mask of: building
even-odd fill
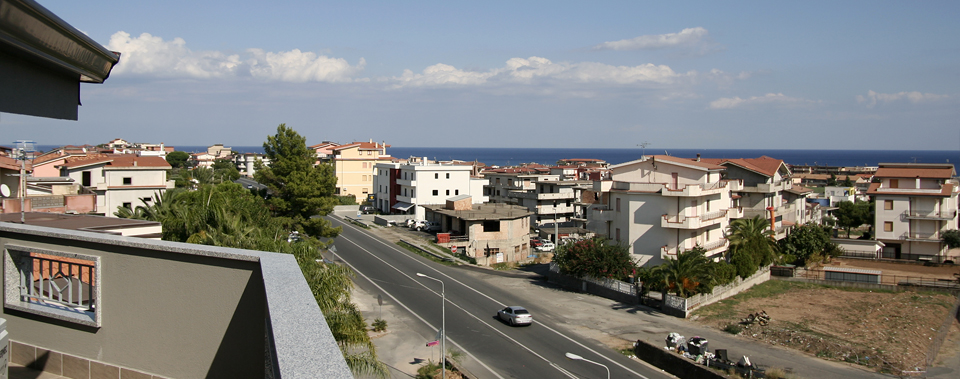
[[[317,164],[328,161],[335,156],[333,149],[339,146],[337,143],[329,141],[323,141],[322,143],[307,147],[315,151],[317,156]]]
[[[857,201],[857,187],[827,186],[826,186],[824,189],[824,197],[829,200],[829,207],[838,207],[840,202],[846,201],[849,202],[853,202]]]
[[[488,179],[479,178],[472,176],[473,166],[454,164],[435,164],[423,163],[417,164],[379,163],[375,166],[375,173],[373,186],[375,198],[373,204],[381,213],[410,214],[419,220],[425,219],[425,204],[444,204],[447,199],[459,196],[470,196],[475,204],[480,204],[490,200],[482,194]]]
[[[118,207],[133,208],[144,203],[154,202],[154,196],[168,189],[174,188],[174,180],[167,180],[167,171],[172,167],[161,157],[141,157],[130,155],[99,155],[97,156],[69,159],[60,166],[61,176],[68,177],[96,194],[96,202],[97,212],[111,217]]]
[[[369,142],[356,142],[338,146],[333,148],[333,157],[334,171],[337,178],[336,191],[339,196],[353,196],[359,203],[370,200],[368,195],[374,195],[373,184],[375,173],[374,167],[377,163],[390,162],[392,158],[385,152],[389,145],[371,141]]]
[[[267,166],[270,164],[270,159],[263,154],[251,153],[243,153],[241,154],[233,154],[234,162],[241,176],[252,177],[256,171],[256,162],[260,161]]]
[[[725,168],[723,175],[726,180],[736,180],[740,181],[739,190],[730,193],[734,205],[742,211],[742,218],[753,218],[758,216],[768,220],[772,220],[775,227],[777,239],[782,239],[794,225],[808,221],[804,217],[805,197],[813,191],[805,190],[800,190],[787,194],[792,188],[791,173],[789,167],[781,160],[765,156],[757,158],[723,159],[703,159],[702,162],[715,163]]]
[[[729,248],[725,233],[731,219],[744,217],[731,194],[742,190],[741,180],[724,180],[721,175],[728,167],[695,159],[657,155],[611,166],[612,180],[593,182],[600,201],[589,209],[587,227],[614,242],[627,245],[634,260],[641,266],[655,266],[675,257],[680,252],[699,246],[705,249],[708,258],[717,259]]]
[[[475,205],[467,194],[448,199],[443,205],[425,205],[427,221],[434,221],[440,224],[442,230],[438,234],[438,244],[475,259],[479,265],[488,266],[499,263],[518,263],[532,260],[530,247],[529,220],[530,212],[525,208],[507,204],[488,203]]]
[[[867,193],[875,200],[875,239],[884,243],[881,257],[885,258],[941,262],[946,258],[947,247],[941,240],[941,232],[951,229],[958,229],[958,193],[960,189],[956,177],[956,172],[952,164],[939,164],[881,163],[874,176],[880,182],[872,184]]]

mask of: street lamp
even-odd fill
[[[425,275],[421,273],[416,273],[417,276],[422,277],[436,281],[440,282],[441,286],[442,306],[442,322],[440,331],[441,335],[441,378],[445,379],[445,342],[446,338],[445,323],[445,289],[444,282],[438,279]]]
[[[566,353],[565,354],[566,358],[573,360],[580,360],[588,362],[597,365],[601,366],[605,368],[607,372],[607,379],[610,379],[610,371],[608,367],[602,364],[584,358],[578,355],[568,352]]]

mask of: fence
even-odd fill
[[[586,277],[584,278],[576,278],[562,274],[559,269],[556,263],[551,262],[549,267],[548,276],[549,280],[562,286],[624,303],[637,304],[640,302],[636,285],[613,279],[602,279]]]
[[[863,283],[898,286],[909,286],[924,287],[932,289],[960,290],[960,282],[956,279],[943,279],[881,274],[879,277],[879,282],[872,278],[865,278],[861,280],[853,279],[842,281],[844,282]],[[794,277],[813,280],[827,280],[823,269],[796,269]]]
[[[938,333],[929,347],[926,356],[926,367],[928,368],[932,366],[938,354],[943,342],[945,339],[951,328],[955,319],[960,321],[960,294],[958,298],[950,312],[948,313],[938,331]]]
[[[770,277],[771,266],[767,266],[760,269],[756,273],[745,279],[737,277],[733,283],[721,286],[716,286],[710,294],[698,294],[688,298],[684,298],[668,294],[664,294],[663,305],[664,312],[678,317],[685,317],[692,311],[702,306],[708,305],[739,293],[748,288],[754,285],[768,281]]]

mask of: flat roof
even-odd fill
[[[493,220],[516,219],[534,214],[525,207],[502,203],[485,203],[483,204],[473,204],[471,210],[455,210],[447,209],[445,205],[421,205],[426,209],[430,211],[465,220]]]
[[[50,227],[62,229],[102,232],[129,228],[150,227],[160,226],[162,223],[151,221],[119,218],[91,215],[78,215],[38,212],[25,212],[24,217],[26,225]],[[5,213],[0,215],[0,222],[20,223],[21,217],[21,213]]]

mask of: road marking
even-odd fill
[[[488,324],[483,320],[469,312],[448,298],[446,301],[455,307],[502,336],[537,357],[543,360],[551,366],[558,369],[560,372],[573,379],[578,379],[557,365],[499,330]],[[341,235],[344,240],[356,246],[373,257],[379,260],[384,264],[392,268],[405,277],[416,283],[420,284],[424,289],[441,297],[440,293],[428,287],[424,284],[380,258],[362,246],[346,237]],[[493,370],[453,340],[447,337],[449,341],[453,342],[456,346],[465,352],[486,368],[492,372]],[[417,317],[435,330],[437,329],[418,316]],[[416,315],[414,312],[404,305],[401,305],[409,312]],[[397,299],[390,295],[399,305],[400,303]],[[374,283],[382,292],[383,288]],[[351,266],[355,272],[359,272]],[[494,372],[498,377],[502,377]],[[349,265],[348,262],[343,261]],[[369,279],[364,275],[365,278]]]
[[[645,376],[608,357],[562,333],[539,322],[539,325],[588,351],[593,353],[627,371],[644,379],[650,379]],[[487,295],[473,288],[418,260],[414,261],[443,276],[488,299],[501,306],[505,306],[503,302],[498,301]],[[390,245],[370,233],[360,229],[356,226],[341,222],[341,224],[349,226],[353,229],[363,234],[369,235],[372,239],[382,244],[395,250],[400,251],[400,249]],[[553,363],[537,354],[498,330],[487,324],[475,316],[471,315],[472,317],[477,318],[481,322],[499,333],[552,365]],[[412,278],[354,242],[341,235],[345,239],[349,242],[359,247],[363,250],[402,274],[412,279]],[[461,307],[448,300],[450,303],[463,310]],[[436,292],[425,286],[423,287],[436,294]],[[470,313],[464,310],[468,315]],[[569,376],[569,373],[563,372]]]

